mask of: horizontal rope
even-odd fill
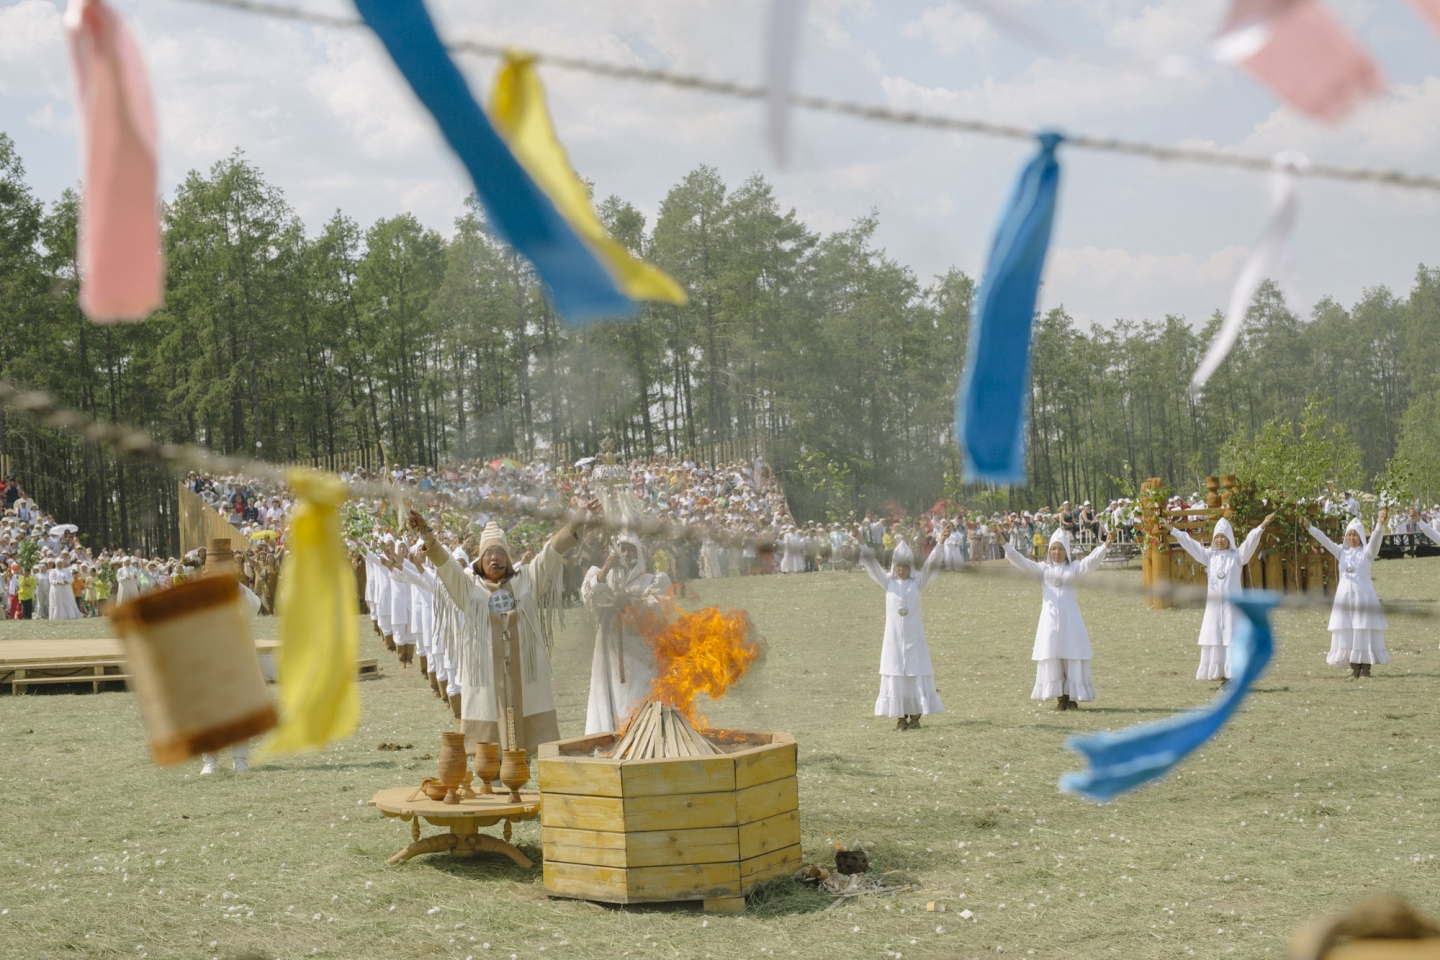
[[[1038,131],[1019,126],[859,103],[796,93],[789,100],[796,107],[887,123],[1014,140],[1033,141]],[[536,63],[616,79],[656,84],[748,100],[764,100],[770,95],[764,86],[527,50]],[[1065,133],[1065,144],[1071,147],[1146,158],[1159,161],[1199,164],[1258,172],[1274,170],[1274,158],[1200,148],[1176,147],[1095,135]],[[1297,176],[1348,182],[1370,183],[1413,189],[1440,190],[1440,175],[1416,174],[1395,170],[1360,168],[1313,162],[1306,167],[1292,171]],[[176,0],[180,2],[329,27],[353,29],[366,26],[359,18],[331,15],[255,0]],[[445,42],[446,48],[455,53],[498,58],[517,47],[460,38]]]

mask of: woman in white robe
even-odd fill
[[[582,601],[596,619],[596,635],[587,708],[586,734],[620,730],[635,710],[649,697],[656,668],[653,650],[637,632],[634,626],[624,621],[625,612],[640,604],[657,606],[672,582],[665,573],[647,574],[643,550],[637,537],[628,534],[619,538],[620,555],[611,554],[602,567],[590,567],[581,586]]]
[[[699,554],[699,572],[701,578],[722,578],[724,574],[722,567],[720,547],[712,536],[707,535],[704,539]]]
[[[1222,517],[1217,522],[1208,548],[1197,542],[1184,531],[1166,525],[1181,547],[1198,563],[1207,569],[1207,599],[1198,642],[1202,649],[1196,679],[1203,681],[1219,680],[1224,684],[1231,677],[1230,648],[1236,621],[1236,613],[1229,601],[1232,592],[1240,589],[1243,568],[1254,556],[1265,528],[1274,517],[1273,513],[1250,532],[1238,550],[1234,547],[1234,532],[1228,519]]]
[[[958,529],[952,524],[947,523],[944,529],[944,535],[942,540],[943,558],[942,562],[944,569],[952,572],[960,570],[964,563],[964,559],[961,547],[962,540]]]
[[[63,563],[49,572],[49,589],[48,620],[65,620],[78,619],[82,616],[73,596],[72,583],[74,578],[72,569],[67,563]]]
[[[1366,544],[1366,528],[1357,516],[1347,525],[1343,545],[1337,545],[1315,526],[1309,526],[1309,534],[1337,559],[1339,577],[1328,627],[1333,637],[1327,661],[1332,666],[1341,667],[1349,665],[1352,671],[1351,679],[1371,676],[1371,665],[1388,663],[1389,659],[1384,640],[1384,631],[1389,626],[1371,579],[1371,569],[1379,553],[1387,511],[1381,510],[1378,525]]]
[[[921,593],[939,574],[941,552],[933,549],[916,576],[913,569],[914,555],[908,544],[901,540],[893,550],[891,571],[886,574],[870,546],[861,547],[860,562],[871,579],[886,592],[885,622],[880,665],[880,688],[874,709],[875,715],[896,718],[896,731],[919,729],[921,715],[941,713],[944,708],[935,686],[932,665],[923,623]]]
[[[1007,559],[1016,567],[1039,578],[1042,583],[1042,606],[1031,657],[1037,664],[1036,683],[1030,699],[1041,701],[1056,698],[1056,710],[1077,709],[1079,703],[1094,700],[1091,664],[1093,653],[1078,601],[1077,580],[1100,567],[1109,544],[1108,538],[1079,563],[1071,563],[1070,539],[1063,529],[1057,529],[1050,538],[1046,562],[1037,562],[1023,555],[1007,543],[1005,547]]]
[[[800,573],[805,572],[805,540],[791,527],[786,530],[782,540],[783,552],[780,568],[781,574]]]

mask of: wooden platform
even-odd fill
[[[23,694],[31,686],[61,684],[89,684],[92,692],[116,688],[128,680],[122,647],[119,639],[75,639],[71,640],[26,640],[0,641],[0,690],[7,688],[12,694]],[[356,660],[359,679],[373,679],[379,676],[377,658]],[[281,645],[276,640],[256,639],[255,644],[258,655],[275,655]]]

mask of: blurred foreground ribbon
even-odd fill
[[[1294,174],[1308,167],[1308,161],[1303,155],[1287,151],[1277,155],[1270,182],[1271,214],[1258,243],[1242,267],[1232,290],[1225,318],[1215,337],[1192,377],[1189,388],[1192,394],[1200,391],[1226,357],[1236,342],[1252,299],[1262,283],[1273,270],[1280,274],[1282,293],[1288,294],[1293,308],[1298,307],[1294,293],[1286,289],[1289,285],[1291,237],[1298,214],[1298,203]]]
[[[1380,92],[1385,84],[1377,66],[1339,21],[1317,0],[1235,0],[1211,49],[1217,60],[1239,64],[1286,104],[1310,116],[1334,124],[1344,119],[1361,101]]]
[[[1040,149],[1024,166],[1001,215],[977,298],[965,370],[956,402],[956,430],[964,458],[965,480],[1004,484],[1024,481],[1024,430],[1028,404],[1032,330],[1039,284],[1050,239],[1060,175],[1055,149],[1064,138],[1055,132],[1039,135]]]
[[[1244,617],[1237,623],[1230,649],[1233,676],[1206,708],[1181,713],[1162,721],[1138,725],[1119,731],[1107,731],[1071,738],[1067,745],[1086,756],[1090,769],[1061,775],[1059,789],[1102,803],[1166,774],[1182,760],[1216,734],[1232,716],[1273,655],[1274,645],[1268,613],[1279,601],[1272,592],[1246,592],[1230,600]]]
[[[562,318],[573,327],[607,317],[633,315],[637,304],[621,289],[597,253],[586,244],[508,148],[473,97],[467,83],[442,44],[422,0],[355,0],[356,9],[383,44],[419,99],[436,120],[443,135],[467,169],[496,233],[532,263]]]
[[[327,743],[351,736],[359,722],[360,706],[356,676],[358,606],[355,579],[341,535],[339,508],[347,496],[347,486],[334,475],[296,468],[287,473],[287,482],[300,499],[287,533],[288,554],[283,561],[277,598],[280,646],[278,672],[281,724],[260,746],[262,756],[320,748]]]
[[[1430,25],[1436,32],[1440,34],[1440,0],[1411,0],[1412,4],[1420,15],[1427,20]]]
[[[767,131],[777,163],[782,166],[788,161],[791,104],[796,58],[805,9],[805,0],[771,0],[770,18],[766,53]]]
[[[624,294],[634,300],[655,300],[680,305],[686,303],[685,293],[672,278],[659,269],[632,256],[621,244],[610,238],[593,210],[589,191],[574,172],[555,133],[546,104],[544,88],[533,66],[533,57],[509,52],[496,78],[490,102],[490,116],[518,162],[555,205],[559,213],[602,261]]]
[[[64,14],[83,130],[83,187],[78,235],[80,280],[79,305],[90,319],[101,322],[143,319],[162,305],[166,272],[161,245],[157,175],[157,129],[143,59],[124,23],[103,0],[72,0]]]

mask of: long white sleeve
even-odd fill
[[[1325,534],[1318,528],[1313,525],[1309,525],[1307,530],[1313,538],[1317,540],[1321,545],[1325,549],[1338,559],[1340,555],[1339,547]]]
[[[1261,524],[1250,531],[1240,549],[1240,563],[1244,565],[1249,563],[1258,549],[1265,527]]]
[[[860,558],[862,566],[873,581],[884,590],[888,588],[888,576],[880,565],[873,550],[867,546],[862,546]]]
[[[1011,544],[1005,543],[1004,548],[1005,554],[1010,563],[1022,571],[1038,577],[1043,577],[1045,570],[1044,565],[1020,554]]]
[[[1198,563],[1208,568],[1210,560],[1208,551],[1185,531],[1178,529],[1172,528],[1170,532],[1182,549]]]

